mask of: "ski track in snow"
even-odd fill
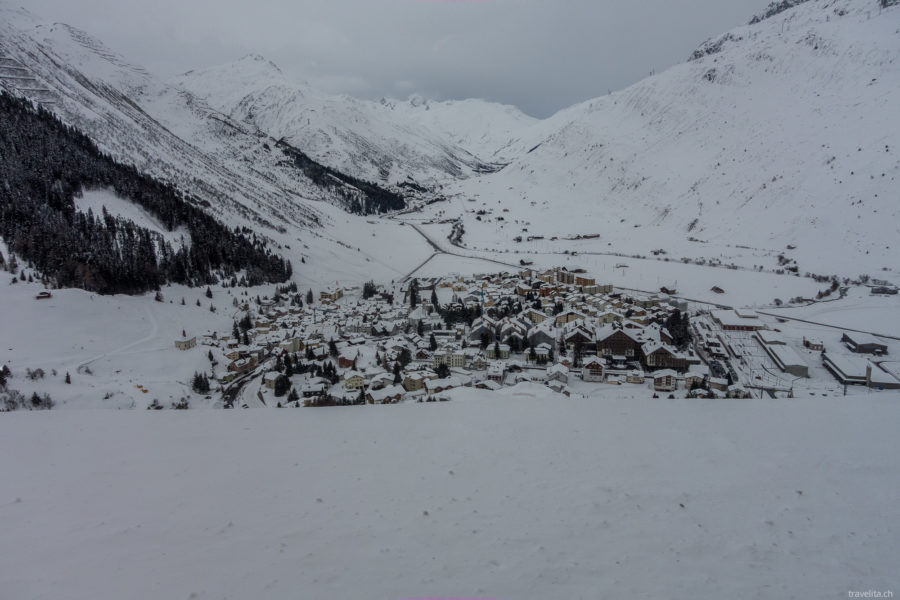
[[[152,340],[157,336],[159,329],[157,321],[151,310],[144,306],[144,311],[150,322],[150,333],[143,337],[114,350],[102,354],[94,357],[77,365],[75,370],[80,373],[84,367],[86,367],[95,362],[113,354],[120,355],[128,354],[128,350]]]

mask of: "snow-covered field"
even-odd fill
[[[143,408],[155,399],[166,408],[186,396],[194,407],[212,404],[190,391],[191,377],[195,371],[210,371],[209,348],[200,345],[188,351],[179,351],[173,346],[183,330],[190,336],[198,336],[208,331],[230,331],[233,311],[232,297],[218,287],[212,299],[205,298],[204,289],[175,286],[162,288],[164,302],[154,302],[152,293],[142,296],[102,296],[75,289],[53,290],[51,299],[35,300],[36,294],[43,289],[39,284],[18,283],[10,286],[5,276],[0,286],[0,366],[6,365],[14,372],[8,386],[29,395],[33,392],[49,394],[59,408]],[[44,377],[33,381],[25,377],[28,369],[45,371]],[[221,373],[227,363],[218,348],[213,354],[219,364],[217,373]],[[217,306],[216,314],[208,311],[211,304]],[[70,374],[71,384],[65,384],[66,373]]]
[[[415,597],[544,598],[846,598],[849,590],[896,589],[900,547],[896,503],[900,493],[899,395],[883,393],[863,397],[725,401],[666,400],[608,395],[589,398],[551,396],[545,389],[519,386],[503,395],[466,390],[449,403],[271,411],[71,411],[7,414],[0,421],[0,531],[0,596],[20,600],[43,598],[285,598],[398,599]]]
[[[833,326],[889,335],[900,338],[900,296],[875,296],[870,294],[868,288],[852,288],[845,299],[839,301],[819,303],[803,307],[788,308],[766,311],[786,317],[824,323]]]

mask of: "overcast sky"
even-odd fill
[[[132,61],[166,77],[195,68],[230,62],[250,53],[261,54],[278,64],[289,77],[306,81],[329,92],[341,92],[368,98],[405,98],[415,92],[435,99],[483,98],[515,105],[530,114],[543,117],[574,103],[620,89],[648,75],[682,61],[704,40],[748,21],[767,4],[767,0],[361,0],[33,0],[24,0],[24,6],[42,18],[65,22],[88,31]]]

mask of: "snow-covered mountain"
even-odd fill
[[[364,204],[366,191],[349,178],[331,176],[325,184],[310,174],[309,165],[299,166],[295,153],[288,155],[273,139],[246,122],[240,122],[215,109],[198,96],[164,82],[108,48],[87,33],[64,24],[43,22],[23,9],[15,9],[0,2],[0,84],[5,89],[39,102],[94,139],[100,148],[122,162],[134,164],[139,170],[174,184],[207,203],[218,215],[281,231],[288,225],[304,227],[320,225],[324,218],[320,200],[345,208]]]
[[[561,111],[552,117],[541,120],[528,116],[515,107],[476,99],[436,102],[414,95],[406,101],[382,100],[381,104],[402,115],[404,119],[415,122],[485,160],[495,164],[504,165],[523,154],[565,122],[569,111]]]
[[[283,157],[267,148],[264,137],[227,118],[198,99],[162,83],[141,68],[131,64],[86,33],[66,25],[44,23],[27,12],[0,4],[0,85],[14,93],[36,99],[67,122],[90,135],[103,151],[152,175],[175,184],[210,204],[215,213],[230,212],[252,223],[274,225],[275,221],[287,220],[304,226],[318,221],[318,210],[302,198],[325,199],[315,186],[305,184],[293,169],[283,167]]]
[[[432,104],[416,102],[372,102],[341,95],[327,95],[306,84],[290,82],[276,65],[258,55],[250,55],[236,62],[187,73],[174,79],[173,84],[199,97],[234,119],[303,150],[318,161],[367,180],[393,184],[410,181],[431,186],[446,180],[467,178],[477,173],[496,170],[497,166],[479,158],[479,153],[494,156],[494,145],[503,144],[516,135],[512,132],[528,123],[529,118],[512,107],[501,107],[480,101],[472,101],[459,110],[453,110],[451,105],[437,104],[436,119],[410,118],[415,113],[428,112]],[[496,123],[498,115],[508,116],[507,123],[498,124],[500,141],[495,142],[490,133],[474,134],[486,123]],[[459,136],[447,134],[448,130],[459,132],[461,123],[467,132]]]
[[[689,60],[619,92],[567,109],[561,126],[499,173],[466,181],[451,189],[460,197],[453,210],[463,217],[468,245],[477,247],[558,250],[560,245],[514,243],[514,236],[563,236],[600,234],[600,239],[579,245],[579,251],[611,250],[643,254],[660,247],[677,257],[716,256],[742,244],[760,255],[796,244],[801,271],[858,273],[898,266],[900,207],[896,191],[900,177],[900,121],[896,106],[900,93],[900,6],[882,8],[880,0],[812,0],[773,14],[705,43]],[[476,212],[476,208],[508,213],[502,222]]]
[[[320,253],[331,262],[357,261],[346,242],[361,231],[330,205],[348,207],[359,190],[345,181],[339,191],[313,182],[276,144],[280,139],[328,168],[365,180],[394,184],[414,182],[450,195],[452,202],[432,204],[425,216],[459,217],[465,226],[464,245],[501,252],[621,252],[636,255],[663,248],[674,258],[700,258],[769,266],[788,245],[798,247],[786,253],[804,270],[853,274],[898,268],[895,249],[900,242],[896,188],[900,162],[894,143],[900,135],[893,99],[900,96],[900,7],[880,0],[813,0],[778,3],[754,20],[704,44],[683,63],[621,91],[573,106],[544,121],[531,118],[514,108],[480,100],[437,102],[416,97],[375,102],[325,94],[305,84],[290,82],[275,65],[257,55],[215,68],[189,72],[167,83],[125,60],[85,33],[62,24],[46,24],[21,9],[0,8],[0,86],[39,101],[93,137],[102,149],[209,202],[215,213],[296,239],[297,229],[332,224]],[[377,245],[367,260],[379,260]]]

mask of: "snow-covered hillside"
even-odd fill
[[[896,192],[900,174],[900,123],[892,100],[900,96],[900,6],[882,9],[878,0],[813,0],[752,25],[741,27],[703,46],[695,58],[616,93],[566,110],[566,123],[499,173],[463,182],[451,188],[458,198],[453,207],[439,206],[443,217],[463,215],[468,246],[529,251],[614,251],[645,254],[662,247],[673,257],[725,257],[738,252],[741,264],[773,266],[777,254],[785,252],[805,271],[851,275],[897,268],[900,209]],[[574,245],[512,241],[517,236],[567,237],[600,234],[599,239]]]
[[[277,66],[258,55],[251,55],[237,62],[187,73],[175,79],[173,84],[202,98],[230,117],[302,149],[319,161],[368,180],[395,183],[407,181],[433,186],[443,181],[468,177],[475,173],[495,168],[478,159],[475,151],[482,152],[491,147],[479,143],[470,144],[468,136],[454,137],[441,128],[434,129],[426,120],[409,118],[409,113],[390,104],[359,100],[345,95],[333,96],[325,94],[307,85],[288,81]],[[494,112],[481,112],[489,103],[477,102],[478,106],[471,107],[454,118],[444,111],[454,122],[470,122],[471,115],[494,116]],[[513,123],[520,125],[529,118],[505,106]]]
[[[428,246],[412,230],[408,236],[399,223],[388,221],[378,222],[348,214],[343,209],[358,191],[351,185],[323,186],[313,183],[276,145],[276,139],[232,119],[186,91],[167,84],[123,58],[86,33],[63,24],[47,22],[22,9],[0,0],[0,89],[32,99],[90,136],[102,151],[149,174],[172,184],[207,205],[215,216],[231,226],[245,226],[275,242],[274,249],[294,263],[297,282],[317,286],[340,279],[355,283],[373,276],[384,281],[400,276],[429,255]],[[382,241],[390,239],[406,244],[405,248],[389,247]]]
[[[364,179],[432,185],[452,200],[431,205],[424,218],[460,219],[465,229],[461,244],[485,257],[514,252],[556,257],[565,252],[646,255],[655,249],[668,258],[774,269],[795,265],[800,273],[896,276],[899,238],[896,188],[900,167],[895,141],[900,134],[891,99],[900,96],[900,7],[882,8],[879,0],[810,0],[707,42],[684,63],[613,94],[570,107],[548,119],[534,120],[512,107],[476,100],[436,102],[418,98],[373,102],[329,95],[286,79],[276,66],[257,55],[223,66],[188,73],[166,84],[72,27],[45,23],[19,9],[4,8],[0,32],[0,84],[40,101],[92,136],[105,150],[210,202],[212,210],[226,220],[258,229],[296,258],[323,257],[309,281],[324,281],[351,273],[366,276],[370,262],[385,262],[386,243],[371,244],[368,256],[357,240],[370,237],[373,224],[342,214],[329,205],[347,206],[352,184],[339,193],[312,183],[274,144],[280,137],[325,165]],[[405,238],[396,222],[386,219],[375,227]],[[411,267],[429,256],[427,248],[410,256]],[[406,265],[382,272],[390,278],[407,272]]]
[[[437,102],[425,99],[419,96],[412,96],[406,101],[382,100],[381,104],[404,118],[423,126],[490,163],[502,165],[523,154],[544,136],[552,132],[561,120],[559,115],[549,119],[539,120],[524,114],[517,107],[473,99]]]
[[[68,26],[43,22],[25,11],[0,3],[0,82],[7,90],[36,99],[63,119],[91,136],[100,148],[122,162],[134,164],[138,169],[173,183],[197,197],[210,202],[216,214],[230,214],[258,226],[271,225],[275,220],[288,219],[300,225],[315,223],[319,215],[314,206],[300,198],[320,199],[323,195],[291,169],[277,166],[281,158],[264,147],[265,139],[220,115],[197,99],[159,81],[143,69],[133,65],[84,32]]]
[[[702,401],[617,397],[563,398],[523,384],[504,395],[466,390],[447,403],[338,408],[241,411],[58,411],[4,415],[0,422],[0,452],[4,457],[0,518],[3,541],[0,582],[4,597],[26,600],[41,598],[339,598],[344,599],[465,597],[518,599],[625,597],[632,598],[846,598],[848,591],[895,590],[900,538],[895,506],[900,490],[897,394],[781,400]]]

